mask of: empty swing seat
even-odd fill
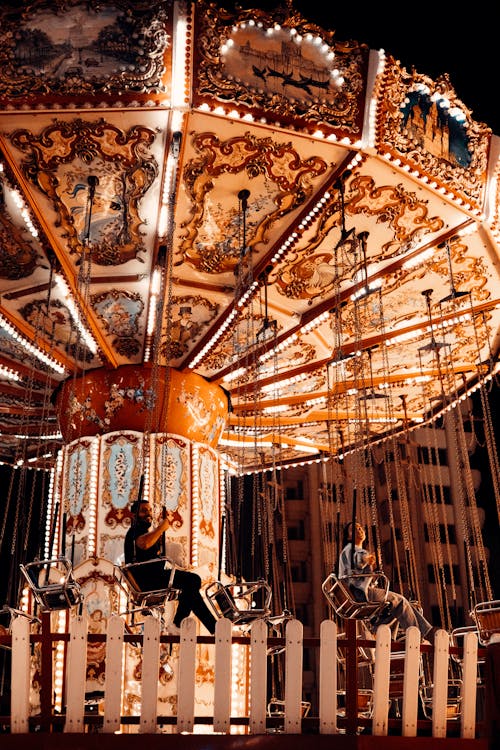
[[[474,608],[471,614],[476,624],[477,628],[479,641],[482,646],[487,646],[492,643],[500,643],[500,600],[493,600],[478,603]]]
[[[372,578],[372,584],[376,584],[385,590],[385,598],[381,601],[372,602],[360,598],[360,590],[352,585],[352,581],[357,577],[366,579],[366,574],[358,575],[354,574],[346,578],[339,578],[331,572],[322,585],[322,590],[329,603],[337,615],[342,618],[358,620],[368,620],[382,613],[389,606],[386,600],[389,587],[389,582],[386,576],[380,573],[369,574]]]
[[[131,563],[124,565],[115,567],[115,577],[119,584],[126,592],[132,607],[130,611],[161,607],[168,601],[173,601],[178,599],[180,591],[173,586],[173,580],[177,566],[174,561],[166,557],[162,557],[148,561]],[[147,573],[149,566],[158,564],[158,562],[163,563],[164,567],[169,569],[170,573],[167,586],[163,588],[155,588],[148,590],[139,584],[138,578]]]
[[[83,594],[80,586],[74,577],[70,561],[61,556],[53,559],[37,560],[25,565],[21,564],[20,568],[28,584],[41,611],[48,611],[68,609],[74,606],[83,604]]]
[[[219,580],[208,585],[204,592],[217,618],[226,618],[236,625],[246,625],[257,619],[267,619],[271,613],[271,605],[272,591],[270,585],[262,579],[255,582],[240,582],[223,585]]]

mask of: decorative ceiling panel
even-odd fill
[[[38,459],[32,465],[51,465],[61,442],[53,402],[58,387],[95,370],[107,373],[128,365],[192,371],[227,390],[231,407],[219,449],[231,470],[243,471],[334,454],[407,430],[435,417],[481,381],[496,374],[500,337],[498,138],[459,101],[446,75],[434,81],[357,41],[337,40],[334,29],[319,29],[288,6],[268,15],[261,11],[228,12],[211,3],[34,1],[0,14],[0,460]]]

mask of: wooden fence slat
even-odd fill
[[[178,707],[177,732],[192,732],[194,725],[195,672],[196,660],[196,621],[193,617],[189,617],[182,621],[181,628],[178,673]]]
[[[11,679],[11,733],[25,733],[29,731],[29,716],[30,704],[29,700],[30,686],[30,622],[28,618],[20,616],[13,619],[11,628],[12,634]]]
[[[158,618],[149,616],[144,619],[143,633],[142,675],[141,686],[141,698],[140,733],[155,733],[157,729],[157,710],[160,643],[160,622]]]
[[[448,696],[448,673],[449,651],[449,634],[444,630],[438,630],[435,636],[434,647],[433,674],[432,709],[432,736],[438,738],[446,737],[447,710]]]
[[[250,651],[250,683],[249,687],[250,705],[249,725],[251,734],[262,734],[266,732],[267,698],[267,623],[263,620],[258,619],[252,623],[250,635],[251,640]]]
[[[76,733],[84,731],[84,719],[85,697],[87,650],[87,617],[85,612],[81,615],[71,615],[69,628],[70,636],[66,666],[66,718],[64,728],[64,733]]]
[[[285,710],[284,733],[301,734],[302,702],[303,657],[303,624],[294,618],[287,622],[285,633],[286,646],[285,659]]]
[[[232,671],[232,622],[228,619],[224,618],[217,621],[215,635],[215,673],[214,696],[214,716],[213,727],[215,732],[225,733],[229,733],[230,727],[231,703]]]
[[[337,734],[337,626],[331,619],[321,622],[320,631],[320,656],[319,689],[319,720],[320,734]]]
[[[403,688],[402,731],[403,736],[414,737],[417,733],[418,706],[419,692],[419,685],[421,669],[420,632],[416,626],[411,626],[406,630],[405,643],[405,660]]]
[[[71,616],[65,669],[66,699],[65,733],[85,732],[85,698],[87,651],[87,616]],[[249,648],[247,694],[249,701],[248,725],[251,734],[263,734],[267,731],[268,671],[269,664],[268,627],[264,620],[256,620],[251,626],[249,644],[238,644],[237,649]],[[19,617],[12,620],[11,733],[29,733],[31,672],[30,618]],[[337,679],[338,656],[337,627],[332,620],[326,620],[320,625],[319,654],[319,734],[338,734]],[[177,681],[177,732],[194,732],[197,656],[201,650],[197,644],[197,622],[193,617],[183,620],[178,650]],[[301,734],[303,714],[303,626],[297,619],[288,620],[285,632],[285,692],[283,706],[285,734]],[[109,618],[107,631],[103,729],[105,733],[118,732],[122,721],[124,646],[124,620],[116,615]],[[213,730],[219,733],[231,734],[233,638],[230,620],[219,620],[216,625],[214,675]],[[160,621],[149,616],[144,623],[142,662],[142,696],[139,733],[157,732],[160,655]],[[374,653],[372,736],[383,736],[388,734],[391,657],[391,633],[388,625],[380,625],[377,631]],[[423,677],[420,635],[415,627],[407,631],[404,661],[401,736],[412,737],[417,735],[418,693]],[[447,733],[449,649],[449,635],[441,629],[435,636],[432,693],[432,737],[445,738]],[[474,739],[476,735],[476,717],[478,642],[476,632],[466,633],[463,646],[460,730],[462,739]],[[46,732],[52,731],[54,708],[43,695],[43,681],[39,700],[48,703]],[[45,634],[49,644],[65,634],[49,633],[50,627]],[[53,667],[48,659],[49,678]]]
[[[103,733],[114,733],[120,729],[121,709],[123,682],[123,655],[124,633],[124,619],[116,614],[109,618],[107,629],[105,664],[105,680],[104,691],[105,697],[104,706]]]
[[[476,633],[471,632],[465,634],[463,645],[462,681],[461,698],[461,738],[471,738],[475,738],[476,708],[477,682],[477,661],[478,639]]]
[[[389,691],[390,660],[391,646],[391,632],[389,626],[384,624],[378,627],[376,636],[375,657],[375,666],[373,688],[373,704],[372,727],[372,734],[376,736],[386,736],[388,731]]]

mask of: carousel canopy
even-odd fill
[[[49,466],[62,442],[55,405],[60,388],[94,370],[110,373],[116,389],[121,366],[138,365],[196,373],[227,392],[229,409],[218,447],[229,468],[243,471],[342,454],[438,417],[495,374],[499,340],[499,139],[459,100],[446,73],[434,80],[359,41],[337,39],[335,29],[322,29],[292,9],[230,11],[206,2],[33,2],[2,9],[0,33],[0,460]],[[109,407],[111,411],[136,396],[129,386]]]

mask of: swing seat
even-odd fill
[[[342,618],[358,620],[370,620],[387,608],[387,595],[389,588],[389,582],[386,576],[380,573],[364,574],[360,575],[354,574],[346,578],[338,578],[332,571],[322,584],[322,590],[327,600],[337,615]],[[371,585],[377,585],[385,590],[385,596],[382,601],[372,602],[366,600],[361,590],[351,584],[356,577],[365,579],[371,577]]]
[[[462,679],[452,679],[448,681],[446,712],[446,719],[451,721],[461,719],[461,697],[463,688]],[[432,720],[433,694],[434,687],[433,684],[419,687],[419,691],[424,717]]]
[[[272,590],[268,583],[261,579],[255,582],[240,582],[223,585],[219,580],[208,585],[204,592],[217,618],[226,618],[236,625],[248,625],[256,619],[268,618],[271,613],[271,606]]]
[[[41,611],[53,611],[69,609],[76,605],[83,606],[83,594],[80,586],[73,576],[72,565],[65,557],[61,556],[53,559],[37,560],[25,565],[21,564],[20,568],[28,584]]]
[[[271,718],[283,718],[285,715],[285,701],[275,698],[271,698],[267,706],[267,715]],[[301,714],[301,718],[307,717],[311,708],[311,703],[307,701],[301,701],[300,706]]]
[[[178,599],[180,591],[173,586],[173,580],[177,566],[174,561],[166,557],[162,557],[147,561],[130,563],[120,566],[115,566],[115,578],[120,586],[125,591],[132,606],[128,609],[128,613],[150,609],[161,608],[168,601],[174,601]],[[152,564],[157,565],[158,561],[163,562],[165,568],[170,568],[170,575],[168,581],[168,585],[164,588],[147,590],[139,584],[137,577],[138,573],[147,573],[148,567]]]
[[[471,615],[477,626],[479,642],[483,646],[487,646],[491,644],[500,642],[500,599],[478,603],[474,608]]]

